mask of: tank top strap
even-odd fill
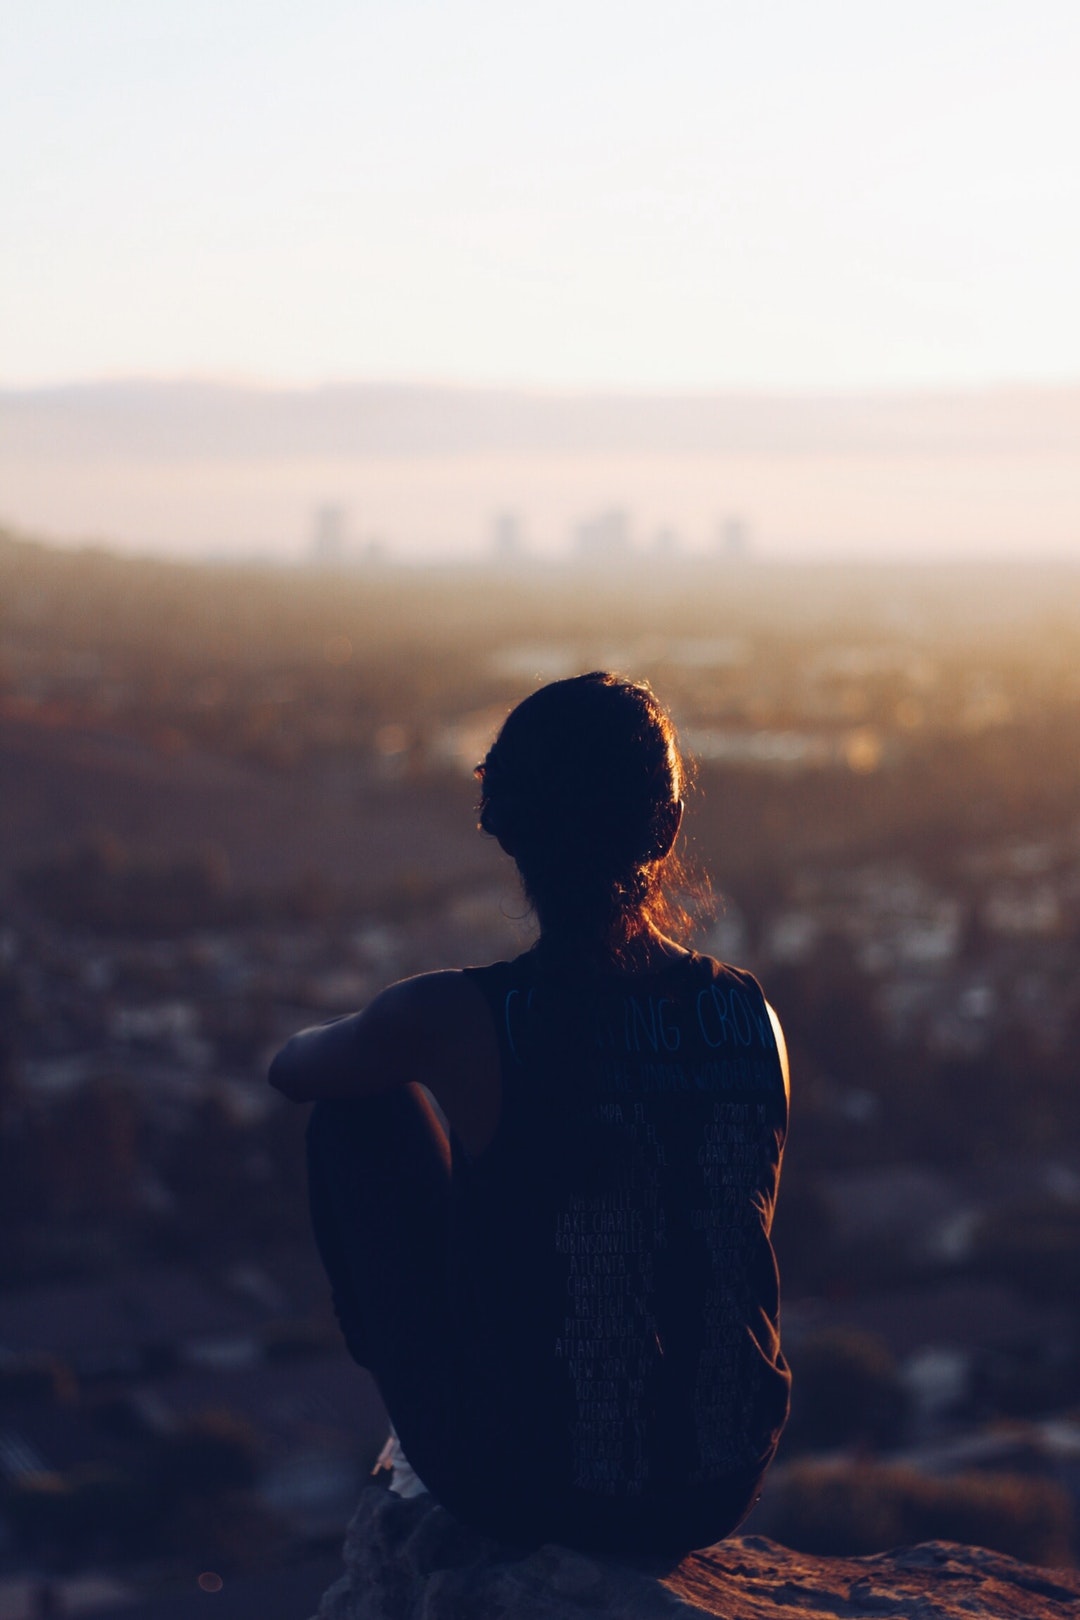
[[[733,1015],[739,1018],[742,1028],[744,1015],[752,1020],[754,1037],[765,1047],[776,1042],[763,990],[755,976],[749,971],[709,957],[702,957],[708,971],[707,976],[714,986],[725,985],[730,1005],[734,1010]],[[732,990],[737,992],[732,1002],[731,997]]]
[[[496,1035],[504,1082],[524,1067],[518,1034],[528,1014],[535,991],[535,966],[529,952],[515,959],[496,962],[482,967],[467,967],[462,970],[480,991],[488,1005]]]

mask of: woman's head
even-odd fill
[[[687,921],[667,891],[681,872],[671,851],[680,825],[685,770],[672,723],[647,685],[628,682],[608,672],[594,672],[541,687],[511,712],[477,773],[481,782],[480,823],[513,856],[544,932],[601,945],[615,953],[648,928],[679,929]]]

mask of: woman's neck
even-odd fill
[[[565,963],[579,964],[584,970],[613,970],[626,973],[644,973],[655,972],[691,954],[687,949],[652,927],[646,926],[622,940],[601,940],[549,928],[543,930],[535,948],[541,956]]]

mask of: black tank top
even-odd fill
[[[467,971],[488,1001],[499,1037],[503,1105],[495,1139],[475,1161],[454,1141],[454,1290],[474,1394],[469,1419],[479,1478],[502,1481],[493,1528],[545,1525],[552,1538],[616,1550],[704,1546],[734,1527],[775,1450],[788,1410],[790,1376],[779,1346],[777,1272],[769,1236],[788,1118],[780,1056],[761,990],[753,976],[699,955],[680,955],[650,975],[573,973],[534,950],[513,961]]]

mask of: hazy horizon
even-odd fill
[[[0,523],[66,544],[100,540],[122,550],[200,557],[264,555],[278,561],[299,561],[311,552],[329,510],[340,561],[353,560],[376,544],[399,560],[492,554],[498,533],[509,551],[548,557],[571,554],[584,526],[623,512],[619,542],[628,552],[690,555],[735,548],[752,557],[891,559],[1080,555],[1080,385],[858,392],[573,393],[398,384],[271,388],[187,378],[0,391]]]

